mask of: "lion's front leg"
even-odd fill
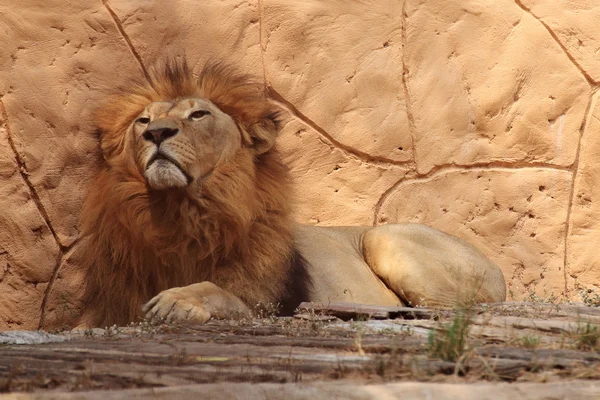
[[[244,314],[249,314],[250,310],[238,297],[210,282],[206,281],[187,286],[168,289],[161,292],[142,307],[145,317],[150,320],[160,319],[170,322],[187,322],[201,324],[207,322],[210,318],[223,319],[232,318]]]

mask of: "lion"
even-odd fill
[[[466,241],[420,224],[396,224],[373,227],[320,227],[297,224],[292,219],[292,179],[277,150],[276,138],[282,124],[282,110],[266,96],[265,84],[219,63],[205,66],[196,80],[185,61],[170,60],[152,72],[149,82],[134,82],[118,90],[97,112],[94,123],[99,132],[102,160],[97,176],[90,186],[80,215],[86,267],[81,326],[123,325],[143,318],[203,324],[212,318],[220,319],[249,314],[257,305],[279,304],[281,315],[290,315],[301,301],[327,302],[342,301],[376,305],[452,306],[466,296],[477,302],[498,302],[506,300],[505,284],[501,269]]]

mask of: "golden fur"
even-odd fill
[[[251,306],[257,303],[279,302],[286,297],[290,283],[293,253],[288,201],[290,190],[288,172],[281,162],[276,150],[272,149],[277,129],[277,109],[265,98],[263,85],[218,64],[206,66],[196,81],[186,63],[173,61],[152,73],[152,82],[138,82],[121,89],[97,112],[95,123],[99,130],[104,162],[96,179],[90,186],[81,217],[87,259],[90,263],[86,277],[83,315],[80,323],[92,326],[129,323],[139,318],[141,305],[163,290],[208,280],[234,294]],[[191,189],[155,191],[150,189],[128,143],[132,124],[149,103],[188,97],[207,99],[232,118],[239,129],[239,139],[242,144],[233,158],[216,166],[211,176],[202,183],[201,190]]]

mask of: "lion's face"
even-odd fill
[[[139,116],[135,119],[130,128],[135,159],[148,184],[152,189],[161,190],[176,188],[184,188],[194,183],[200,183],[210,175],[219,163],[229,161],[242,146],[242,135],[233,119],[208,100],[197,98],[186,98],[174,101],[160,101],[149,104]]]

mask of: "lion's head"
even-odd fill
[[[238,152],[243,151],[256,155],[268,151],[274,143],[277,130],[277,109],[265,99],[263,85],[244,75],[237,75],[229,68],[218,64],[206,66],[196,81],[185,62],[172,61],[153,71],[149,84],[140,84],[127,87],[98,112],[97,124],[101,129],[101,145],[105,159],[113,166],[117,165],[133,167],[129,163],[134,160],[138,171],[145,179],[150,188],[156,190],[195,188],[200,186],[218,166],[232,161]]]

